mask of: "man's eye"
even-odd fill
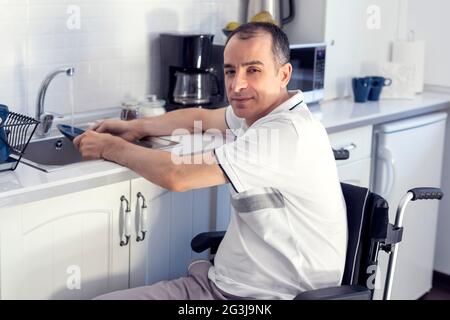
[[[249,68],[248,71],[250,73],[254,73],[259,72],[259,69],[255,68]]]
[[[225,75],[232,75],[236,72],[233,70],[226,70],[225,73]]]

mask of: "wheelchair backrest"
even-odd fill
[[[347,211],[348,236],[346,260],[342,284],[345,285],[352,285],[356,284],[367,287],[373,291],[375,282],[375,278],[377,267],[377,261],[379,246],[386,233],[388,225],[388,206],[386,201],[381,197],[369,191],[367,188],[341,183],[344,198],[346,203]]]

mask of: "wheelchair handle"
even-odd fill
[[[425,187],[420,187],[409,190],[403,197],[397,209],[397,210],[394,228],[399,229],[403,229],[403,219],[406,207],[409,201],[412,201],[426,199],[432,199],[441,200],[443,196],[443,192],[439,188]],[[389,259],[386,279],[384,292],[383,297],[384,300],[390,300],[392,291],[392,286],[396,264],[398,249],[398,243],[393,243],[391,249],[391,253]]]
[[[426,187],[419,187],[421,188],[416,188],[408,190],[409,193],[410,191],[413,195],[413,197],[410,201],[434,199],[439,200],[441,200],[442,199],[444,195],[440,188]]]

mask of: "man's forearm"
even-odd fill
[[[171,135],[175,130],[180,129],[184,129],[191,133],[194,131],[194,121],[202,121],[202,114],[201,109],[193,108],[186,108],[188,109],[183,109],[172,111],[160,116],[146,118],[138,120],[140,131],[144,133],[149,136],[156,136]]]
[[[152,136],[173,135],[175,130],[179,129],[183,129],[187,131],[186,133],[190,133],[194,132],[194,126],[196,121],[201,121],[201,129],[204,131],[210,129],[216,129],[225,132],[228,127],[227,127],[225,119],[225,108],[222,108],[211,110],[196,108],[188,108],[169,112],[161,116],[146,118],[137,120],[138,130],[142,136]]]
[[[169,152],[145,148],[128,142],[124,140],[117,140],[106,146],[101,156],[106,159],[110,160],[127,167],[134,171],[146,179],[164,188],[174,191],[184,191],[218,185],[226,183],[226,179],[222,171],[215,162],[215,159],[212,153],[188,156],[189,160],[186,165],[182,158]],[[191,157],[201,157],[196,160]],[[190,163],[200,163],[198,164],[188,164]],[[197,160],[202,160],[203,162]]]
[[[172,180],[171,173],[173,168],[173,164],[171,160],[171,154],[167,152],[141,147],[123,140],[123,141],[106,146],[102,155],[103,158],[113,161],[121,165],[128,167],[148,180],[167,189],[172,189]]]

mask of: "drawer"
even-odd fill
[[[331,145],[334,149],[347,148],[350,152],[350,158],[347,160],[342,160],[338,161],[338,165],[349,163],[353,161],[371,157],[372,143],[372,126],[367,126],[358,128],[335,133],[329,134],[329,138]]]
[[[369,188],[370,180],[371,161],[370,157],[365,159],[359,160],[344,164],[338,164],[337,168],[340,181],[346,183],[358,186]]]

